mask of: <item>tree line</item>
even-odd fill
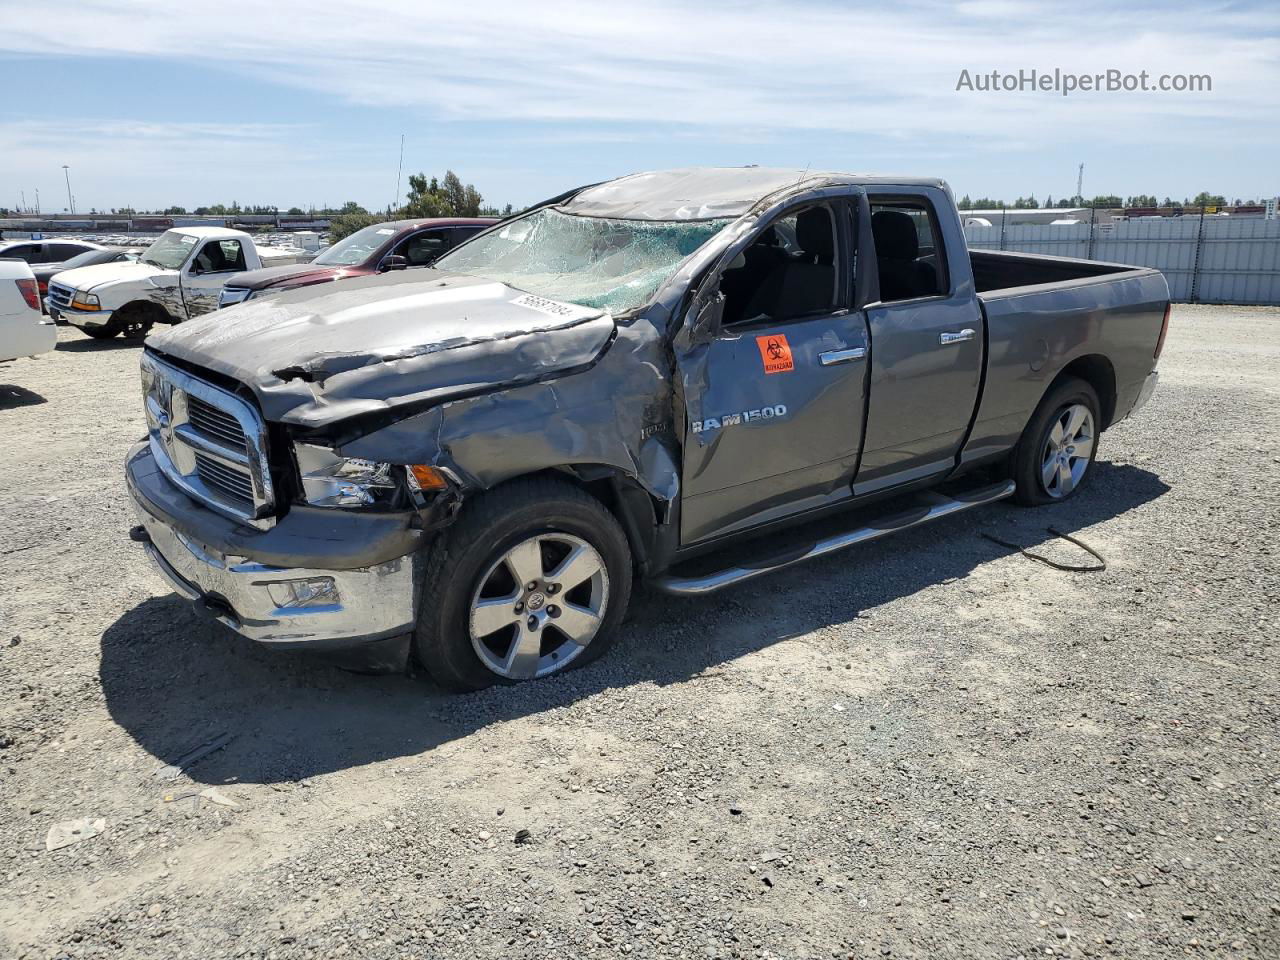
[[[419,173],[409,176],[409,189],[403,205],[373,212],[354,201],[348,201],[337,207],[303,208],[295,206],[282,211],[279,207],[268,205],[217,204],[188,208],[176,205],[154,210],[139,210],[128,205],[101,211],[92,208],[85,216],[113,215],[118,216],[154,215],[159,216],[222,216],[253,215],[326,217],[331,221],[331,238],[335,240],[365,226],[390,219],[453,217],[510,216],[516,211],[510,203],[501,209],[486,202],[474,184],[464,183],[454,171],[448,169],[442,178]],[[11,211],[0,206],[0,215],[8,215]]]
[[[451,169],[441,178],[421,173],[410,175],[406,202],[398,209],[389,209],[383,214],[374,214],[349,201],[337,215],[330,219],[329,238],[334,242],[362,228],[387,219],[420,219],[445,217],[511,216],[515,211],[510,203],[500,210],[495,206],[485,204],[482,196],[474,184],[464,183]]]
[[[1229,206],[1226,196],[1212,194],[1202,191],[1194,197],[1178,201],[1167,196],[1161,201],[1154,195],[1139,194],[1122,198],[1118,195],[1099,195],[1087,200],[1079,195],[1054,201],[1051,195],[1042,203],[1033,196],[1019,197],[1012,203],[986,197],[972,199],[966,194],[956,202],[959,210],[1026,209],[1106,208],[1139,208]],[[1236,198],[1231,206],[1262,204],[1258,199],[1244,200]]]
[[[92,209],[87,215],[233,216],[237,215],[308,216],[330,218],[330,237],[336,240],[368,225],[390,219],[445,217],[508,216],[516,212],[510,203],[501,209],[485,203],[478,189],[471,183],[464,183],[451,169],[441,178],[420,173],[411,175],[405,201],[401,206],[374,213],[352,200],[337,207],[291,207],[283,211],[279,207],[267,205],[216,204],[189,209],[176,205],[153,211],[142,211],[126,206],[103,211]],[[1077,196],[1055,200],[1049,195],[1042,203],[1033,195],[1016,198],[1012,203],[983,196],[975,199],[966,194],[956,202],[959,210],[1024,209],[1201,207],[1229,205],[1225,196],[1202,191],[1194,197],[1179,201],[1167,196],[1158,201],[1156,195],[1140,194],[1123,198],[1118,195],[1099,195],[1089,199]],[[1262,204],[1261,200],[1236,198],[1233,205]],[[0,217],[14,212],[0,206]]]

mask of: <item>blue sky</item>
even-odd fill
[[[1280,8],[1273,3],[1125,4],[1084,0],[1070,4],[981,0],[864,5],[837,2],[703,3],[646,0],[608,5],[586,2],[429,2],[285,0],[166,6],[138,0],[0,0],[0,69],[5,80],[0,126],[0,205],[13,206],[38,188],[45,211],[67,206],[62,164],[68,164],[79,210],[232,202],[307,206],[351,200],[382,208],[394,197],[400,134],[405,134],[405,172],[454,170],[496,204],[522,205],[580,184],[639,170],[688,165],[745,163],[945,177],[959,195],[1063,197],[1074,192],[1077,163],[1086,163],[1084,193],[1192,195],[1203,188],[1241,198],[1280,194]],[[1211,93],[983,93],[955,90],[960,73],[1058,69],[1083,75],[1104,71],[1209,74]]]

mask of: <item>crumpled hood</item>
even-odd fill
[[[317,282],[330,279],[335,279],[344,274],[345,268],[338,266],[307,264],[286,264],[237,273],[227,279],[225,286],[257,290],[277,285],[286,287],[305,282]]]
[[[136,261],[119,261],[67,270],[55,275],[57,283],[83,291],[88,291],[107,282],[118,281],[139,282],[158,275],[177,276],[175,271]]]
[[[419,409],[450,398],[542,380],[591,364],[611,341],[616,329],[612,317],[602,311],[534,296],[494,281],[424,269],[410,272],[355,278],[322,290],[304,288],[212,313],[148,337],[147,348],[229,376],[253,390],[267,419],[310,428],[327,427],[349,417],[406,406]]]

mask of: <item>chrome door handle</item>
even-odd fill
[[[823,352],[819,354],[820,363],[825,366],[834,365],[864,359],[866,355],[866,349],[859,347],[849,349]]]
[[[972,340],[976,335],[976,331],[972,328],[965,328],[956,332],[944,332],[940,334],[940,344],[945,345]]]

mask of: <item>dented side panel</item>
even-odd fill
[[[486,489],[513,477],[552,468],[599,465],[635,479],[652,496],[671,503],[679,493],[678,450],[673,429],[671,365],[661,334],[651,321],[642,319],[618,328],[616,338],[598,362],[583,372],[542,382],[495,390],[478,396],[449,401],[342,445],[343,456],[402,463],[426,463],[446,468],[472,490]]]
[[[682,392],[689,400],[689,432],[684,459],[681,540],[687,544],[745,526],[778,508],[788,512],[849,497],[862,439],[866,366],[864,361],[824,365],[822,355],[867,349],[868,342],[863,314],[838,314],[722,335],[694,350],[683,367]]]

